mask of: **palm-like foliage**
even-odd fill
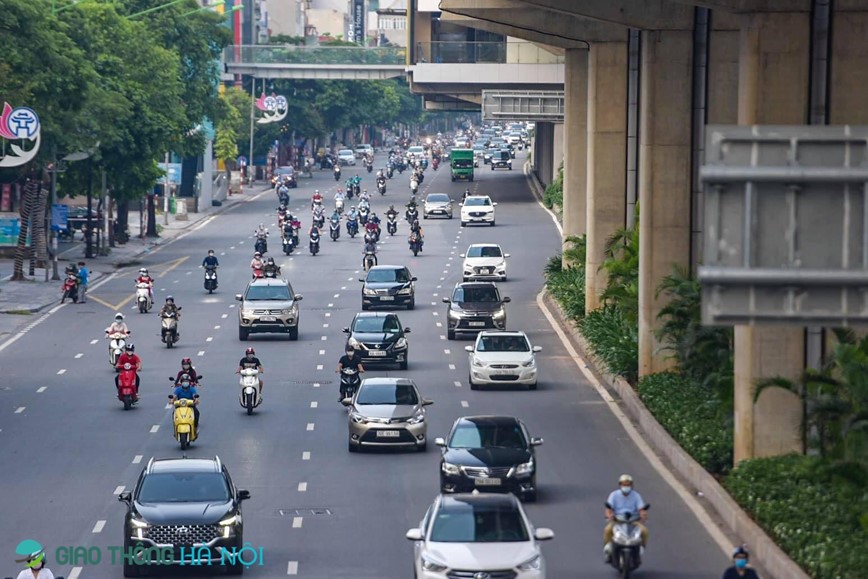
[[[619,229],[610,236],[605,245],[604,256],[600,269],[605,270],[608,276],[606,288],[600,296],[604,304],[617,306],[624,318],[633,324],[638,324],[639,270],[639,230],[637,218],[635,227]]]

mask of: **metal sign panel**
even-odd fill
[[[564,91],[533,91],[511,90],[482,90],[482,115],[483,121],[540,121],[563,122],[564,116]]]
[[[366,31],[365,22],[366,18],[365,5],[365,0],[352,0],[352,16],[351,14],[352,23],[351,28],[353,35],[352,41],[364,45],[366,44]]]
[[[843,326],[868,323],[868,126],[708,126],[707,133],[706,164],[699,170],[705,196],[704,259],[698,275],[702,288],[703,323],[713,325],[756,324],[781,324]]]

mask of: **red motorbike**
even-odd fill
[[[78,280],[76,274],[68,274],[67,277],[62,286],[62,296],[61,303],[64,303],[66,299],[71,299],[76,304],[78,300]]]
[[[124,410],[129,410],[132,406],[138,402],[138,398],[136,386],[136,370],[130,363],[126,363],[121,367],[119,367],[118,394],[118,399],[124,404]]]
[[[252,271],[252,275],[253,279],[258,279],[263,277],[263,269],[261,268],[253,268]]]
[[[439,160],[438,158],[434,158],[432,161],[432,166],[433,170],[437,171],[439,164]]]

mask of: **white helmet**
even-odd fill
[[[114,320],[115,319],[116,321],[120,321],[124,319],[124,316],[121,312],[116,313]]]

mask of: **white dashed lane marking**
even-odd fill
[[[317,365],[317,370],[323,370],[323,365]]]
[[[302,460],[310,460],[311,453],[308,451],[304,451],[302,454]]]
[[[315,427],[315,423],[307,423],[306,430],[309,431],[313,431]]]
[[[461,401],[461,406],[465,408],[469,407],[469,403],[466,401]]]
[[[306,482],[301,482],[298,484],[297,491],[300,492],[306,492],[307,490],[308,483]]]
[[[228,314],[222,314],[221,317],[222,318],[224,319],[228,317]]]
[[[454,386],[457,387],[461,387],[462,385],[460,381],[454,381]]]
[[[317,401],[313,401],[310,403],[310,407],[313,408],[318,408],[318,403]]]
[[[197,356],[204,356],[205,352],[206,351],[199,351],[197,354]]]
[[[319,350],[319,355],[325,355],[325,350]]]
[[[138,464],[142,461],[143,457],[143,455],[135,455],[135,456],[132,461],[133,464]]]
[[[20,407],[15,410],[15,414],[20,414],[24,412],[26,408],[26,407],[21,406],[23,407]]]
[[[92,530],[92,533],[101,533],[107,521],[103,520],[98,520]]]
[[[68,576],[68,579],[79,579],[79,577],[83,569],[82,567],[78,566],[76,566],[71,570]]]
[[[452,352],[451,351],[450,349],[444,349],[444,353],[448,355]]]
[[[214,326],[215,331],[216,330],[218,330],[222,327],[219,325],[218,325]],[[226,316],[224,313],[224,317]]]
[[[322,385],[318,382],[315,382],[313,385],[314,388],[318,388]]]
[[[156,433],[159,429],[159,425],[153,425],[150,430],[150,433]]]
[[[301,528],[303,523],[303,517],[293,517],[292,526],[292,528]]]
[[[288,562],[287,573],[289,575],[297,575],[298,573],[298,562],[296,561],[290,561]]]
[[[62,375],[66,373],[66,369],[59,369],[57,373],[58,375]]]
[[[116,487],[113,494],[116,495],[118,495],[124,492],[125,488],[126,487],[122,485]]]
[[[97,344],[100,341],[96,339],[92,340],[90,342],[91,345]]]
[[[453,364],[449,364],[449,369],[452,370],[456,370],[456,366]]]
[[[45,391],[48,388],[44,386],[43,386],[36,390],[37,393],[41,393]]]
[[[213,341],[213,337],[207,337],[206,340],[206,342],[210,342]]]

